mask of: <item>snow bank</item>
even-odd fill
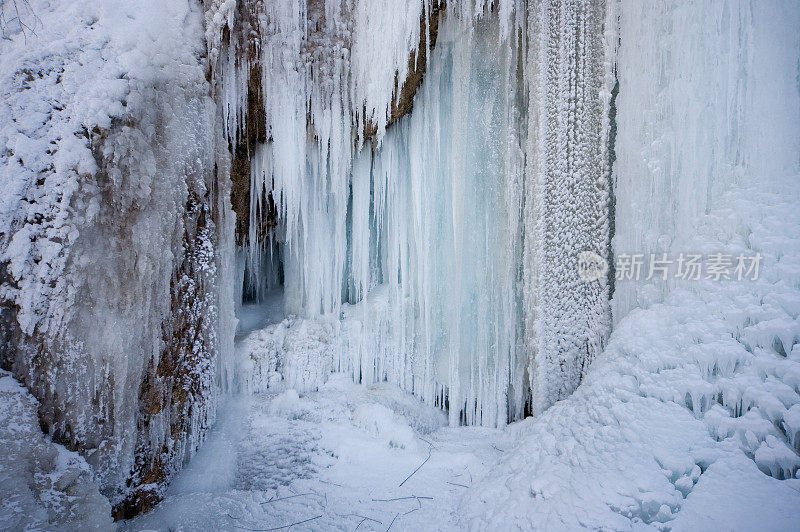
[[[297,391],[293,389],[289,389],[275,397],[270,404],[269,409],[270,415],[275,416],[285,417],[289,419],[296,419],[302,415],[303,409],[299,395]]]
[[[339,326],[337,321],[320,319],[316,320],[299,319],[293,316],[278,323],[250,333],[237,348],[237,361],[240,378],[240,389],[248,393],[261,393],[280,384],[301,392],[316,390],[325,383],[330,374],[334,371],[334,355],[337,347]]]
[[[380,404],[361,404],[353,412],[353,423],[371,434],[387,441],[389,446],[404,449],[415,450],[417,445],[415,433],[404,419],[396,415],[386,407]]]

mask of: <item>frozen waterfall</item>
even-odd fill
[[[602,2],[545,2],[534,6],[464,2],[445,7],[433,2],[410,1],[398,8],[406,15],[392,18],[382,2],[243,4],[219,19],[230,38],[221,42],[215,78],[223,103],[226,133],[233,146],[246,144],[250,173],[249,227],[242,247],[239,279],[248,279],[256,294],[282,280],[285,314],[332,324],[320,367],[350,372],[357,382],[388,381],[449,410],[450,422],[498,426],[531,412],[538,413],[573,391],[609,333],[610,315],[606,277],[584,283],[578,276],[578,254],[586,251],[606,259],[609,251],[608,122],[616,29],[613,9]],[[419,70],[425,70],[408,115],[398,116],[408,83]],[[301,388],[315,388],[321,381],[292,383]],[[265,132],[253,142],[256,128]]]
[[[0,448],[0,529],[49,529],[149,529],[536,529],[789,529],[800,520],[800,388],[800,4],[779,0],[109,0],[0,0]]]

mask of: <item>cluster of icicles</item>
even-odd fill
[[[449,408],[450,422],[499,426],[530,411],[539,412],[574,389],[608,331],[607,287],[602,279],[590,287],[579,285],[572,256],[586,248],[603,254],[608,246],[604,153],[611,49],[603,32],[611,16],[603,2],[556,2],[533,5],[512,0],[451,2],[443,8],[431,0],[353,0],[246,2],[223,1],[206,8],[217,45],[210,47],[226,133],[233,146],[245,136],[251,66],[258,65],[268,141],[251,149],[250,239],[245,254],[250,280],[270,275],[280,257],[285,311],[309,319],[330,315],[360,321],[360,332],[338,353],[338,369],[365,383],[388,380],[432,403]],[[408,58],[424,56],[428,62],[424,79],[415,97],[413,112],[387,128],[392,105],[413,64]],[[549,209],[544,195],[550,181],[560,182],[569,197],[553,197],[585,209],[584,218],[543,225],[541,218]],[[280,224],[260,241],[258,221],[266,215],[265,198],[272,195]],[[582,89],[596,101],[577,113],[569,104]],[[440,8],[436,48],[430,49],[431,16]],[[545,295],[545,283],[558,283],[564,294],[555,298]],[[566,166],[553,163],[553,151],[566,148]],[[575,76],[575,54],[583,54],[589,64]]]

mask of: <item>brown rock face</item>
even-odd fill
[[[388,123],[389,126],[413,110],[413,101],[417,91],[423,80],[427,65],[427,46],[426,31],[430,38],[430,51],[434,49],[437,40],[440,17],[444,11],[445,3],[441,2],[432,6],[426,22],[424,14],[420,21],[420,41],[416,52],[411,52],[408,63],[408,75],[402,84],[399,94],[395,94]],[[376,133],[376,126],[368,123],[365,133],[365,137],[372,138]],[[397,74],[395,74],[395,87],[400,85]]]
[[[144,374],[139,391],[138,439],[135,454],[135,465],[128,481],[131,488],[126,497],[113,508],[115,520],[126,519],[150,510],[159,502],[170,479],[182,461],[192,454],[194,442],[199,441],[204,430],[212,422],[214,407],[214,369],[213,360],[204,349],[198,347],[209,343],[208,331],[213,329],[217,312],[209,291],[213,286],[213,279],[205,268],[208,257],[204,256],[203,247],[214,226],[209,219],[208,201],[192,200],[186,207],[186,212],[193,223],[184,235],[186,253],[171,282],[171,318],[162,323],[163,346],[157,365],[151,359]],[[168,424],[168,430],[161,441],[152,441],[149,437],[152,425],[157,423]]]
[[[267,142],[266,121],[261,89],[261,68],[257,63],[251,66],[248,88],[247,102],[248,106],[245,124],[245,130],[237,145],[232,150],[231,170],[230,174],[232,187],[231,192],[231,202],[233,210],[236,215],[236,239],[238,246],[246,245],[249,241],[250,209],[250,161],[258,144]],[[267,214],[260,218],[258,235],[259,241],[265,239],[269,231],[277,225],[277,212],[271,194],[267,194],[262,200],[262,205],[267,205]]]

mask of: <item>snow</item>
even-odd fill
[[[692,228],[696,244],[724,245],[725,227],[749,226],[756,237],[751,242],[765,257],[763,277],[753,282],[706,282],[673,290],[662,302],[623,318],[577,392],[537,417],[509,425],[506,429],[445,428],[445,415],[386,383],[369,386],[352,384],[347,375],[335,374],[316,391],[300,394],[278,381],[265,393],[238,400],[249,402],[250,413],[239,417],[249,424],[239,448],[235,473],[227,469],[222,478],[234,478],[227,489],[174,491],[156,511],[131,523],[130,527],[274,527],[316,518],[302,526],[312,529],[346,526],[383,530],[393,518],[398,529],[426,528],[433,522],[439,529],[556,529],[599,528],[618,530],[653,528],[679,530],[710,526],[726,529],[791,530],[797,521],[800,496],[798,480],[777,480],[795,476],[797,456],[774,423],[795,424],[798,401],[797,358],[779,355],[768,340],[748,348],[735,338],[746,338],[748,328],[760,329],[759,315],[797,329],[794,299],[797,283],[780,264],[792,265],[800,253],[792,233],[783,230],[798,223],[796,175],[766,183],[752,178],[730,188]],[[193,461],[193,467],[215,467],[216,456]],[[426,459],[429,448],[432,456],[402,488],[399,484]],[[389,500],[413,496],[434,498]]]
[[[269,401],[260,410],[283,421],[261,420],[251,438],[264,431],[283,439],[311,420],[315,428],[289,447],[299,454],[289,462],[302,479],[288,479],[288,488],[259,494],[239,492],[212,499],[211,515],[230,514],[247,527],[280,526],[321,515],[306,527],[316,529],[349,524],[350,513],[380,520],[381,525],[365,520],[361,527],[380,529],[397,514],[399,530],[435,524],[442,529],[559,529],[598,528],[618,530],[653,528],[682,530],[710,526],[726,529],[791,530],[797,521],[800,496],[797,456],[792,430],[800,404],[797,358],[781,355],[767,337],[748,335],[748,329],[763,330],[760,319],[790,327],[775,330],[787,338],[798,335],[795,301],[799,273],[790,267],[800,254],[794,235],[784,229],[799,224],[797,175],[779,179],[744,178],[719,197],[710,212],[699,219],[691,231],[698,249],[736,244],[741,238],[725,231],[726,227],[750,227],[751,244],[764,255],[763,275],[756,281],[701,282],[672,290],[663,302],[633,311],[621,321],[577,392],[535,418],[511,424],[504,429],[442,428],[445,420],[441,411],[433,424],[416,422],[437,412],[389,384],[353,385],[345,375],[335,375],[317,391],[301,395],[293,389],[279,393],[280,381],[252,402]],[[408,474],[427,458],[428,441],[435,446],[430,460],[413,476],[408,490],[398,490],[402,475],[384,463],[387,448]],[[175,526],[189,519],[167,501],[147,525]],[[453,505],[454,513],[444,516],[428,506],[428,499],[406,499],[388,514],[376,500],[415,496],[434,497],[433,505]],[[259,510],[273,496],[287,508]],[[371,453],[357,443],[360,429],[369,437]],[[342,441],[331,464],[327,441]],[[250,450],[248,456],[274,457],[269,451]],[[374,478],[379,472],[400,480],[392,483]],[[329,409],[327,423],[318,423],[321,409]],[[403,459],[400,453],[413,454],[418,462]],[[757,338],[764,345],[748,344],[746,338]]]
[[[797,518],[797,484],[777,483],[752,468],[751,462],[740,457],[712,464],[702,475],[694,488],[692,496],[687,499],[676,519],[671,524],[674,530],[688,530],[697,529],[698,523],[713,529],[740,530],[790,530],[796,526]],[[730,489],[734,482],[737,489]]]
[[[367,404],[358,406],[353,412],[353,423],[373,435],[387,442],[390,447],[412,450],[416,450],[417,446],[416,438],[411,428],[405,420],[395,415],[386,407],[380,404]]]
[[[447,429],[446,415],[390,384],[370,386],[353,384],[348,375],[334,374],[320,390],[301,395],[292,390],[236,397],[221,407],[222,430],[214,429],[195,460],[177,477],[164,502],[149,514],[124,523],[122,530],[267,528],[278,527],[317,517],[297,528],[312,530],[351,528],[385,530],[393,520],[397,529],[430,528],[432,522],[442,530],[457,530],[452,509],[467,487],[512,443],[501,431],[482,428]]]
[[[99,492],[91,468],[81,456],[64,448],[42,435],[36,411],[39,404],[8,372],[0,369],[0,446],[4,450],[0,455],[0,526],[5,530],[26,529],[71,530],[112,530],[110,504]]]

